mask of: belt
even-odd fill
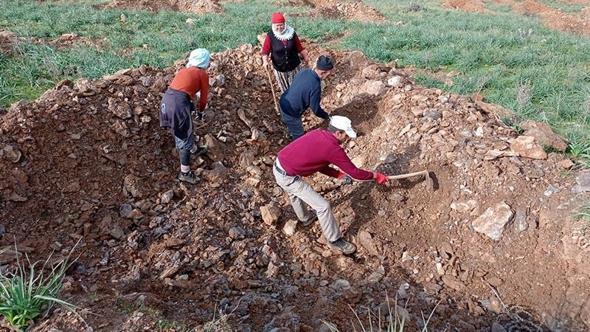
[[[284,176],[291,176],[289,175],[288,175],[286,171],[285,171],[277,164],[278,162],[278,158],[276,161],[275,159],[274,167],[276,171],[280,174]]]

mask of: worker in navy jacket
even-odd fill
[[[280,105],[282,121],[287,127],[291,139],[295,140],[304,134],[303,124],[301,118],[303,113],[310,107],[316,116],[328,120],[330,115],[320,106],[321,96],[321,80],[327,78],[334,66],[332,60],[328,57],[323,55],[318,58],[315,69],[306,69],[299,72],[295,77],[291,85],[282,95],[280,99]]]

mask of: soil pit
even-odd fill
[[[114,330],[154,330],[160,321],[174,322],[191,328],[201,326],[223,312],[234,330],[319,330],[325,321],[336,323],[341,330],[352,330],[350,304],[365,320],[366,308],[386,314],[387,302],[407,315],[409,330],[421,330],[421,314],[435,310],[428,329],[439,331],[450,326],[459,330],[489,329],[495,322],[509,329],[517,323],[584,331],[590,321],[587,235],[570,216],[589,195],[582,185],[575,196],[571,190],[585,173],[578,173],[563,155],[537,150],[545,133],[519,135],[499,121],[498,116],[471,99],[417,86],[406,71],[368,61],[360,52],[332,53],[336,60],[335,74],[328,79],[322,102],[331,113],[350,116],[360,137],[344,146],[357,166],[396,174],[427,169],[435,176],[436,191],[427,190],[420,178],[392,182],[388,187],[363,182],[347,186],[319,174],[307,180],[330,201],[345,235],[359,247],[358,253],[351,257],[339,256],[328,248],[317,224],[285,236],[282,227],[295,217],[272,175],[273,157],[287,143],[258,54],[259,48],[248,45],[212,55],[210,107],[195,132],[211,151],[192,165],[202,180],[192,187],[174,181],[178,164],[171,135],[158,126],[160,96],[182,63],[162,70],[145,67],[125,70],[98,80],[64,81],[34,102],[15,104],[0,120],[0,217],[6,230],[0,245],[11,248],[14,239],[34,259],[42,259],[52,250],[63,256],[80,238],[80,258],[67,275],[64,297],[79,306],[82,320],[62,310],[54,310],[47,321],[38,324],[38,332],[54,328]],[[309,115],[305,120],[307,130],[319,126],[321,121]],[[327,52],[312,45],[308,45],[312,55]],[[14,267],[14,261],[4,256],[7,268]]]

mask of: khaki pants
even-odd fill
[[[300,221],[305,221],[312,217],[307,208],[309,205],[316,213],[323,233],[327,240],[331,242],[338,240],[341,236],[340,230],[332,211],[329,202],[319,194],[307,183],[298,176],[290,176],[282,174],[276,169],[278,167],[283,170],[277,158],[273,169],[273,173],[275,177],[277,184],[288,194],[290,201],[295,213]]]

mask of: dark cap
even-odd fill
[[[321,55],[318,59],[317,61],[316,68],[320,70],[332,70],[334,66],[332,61],[330,57],[323,55]]]

